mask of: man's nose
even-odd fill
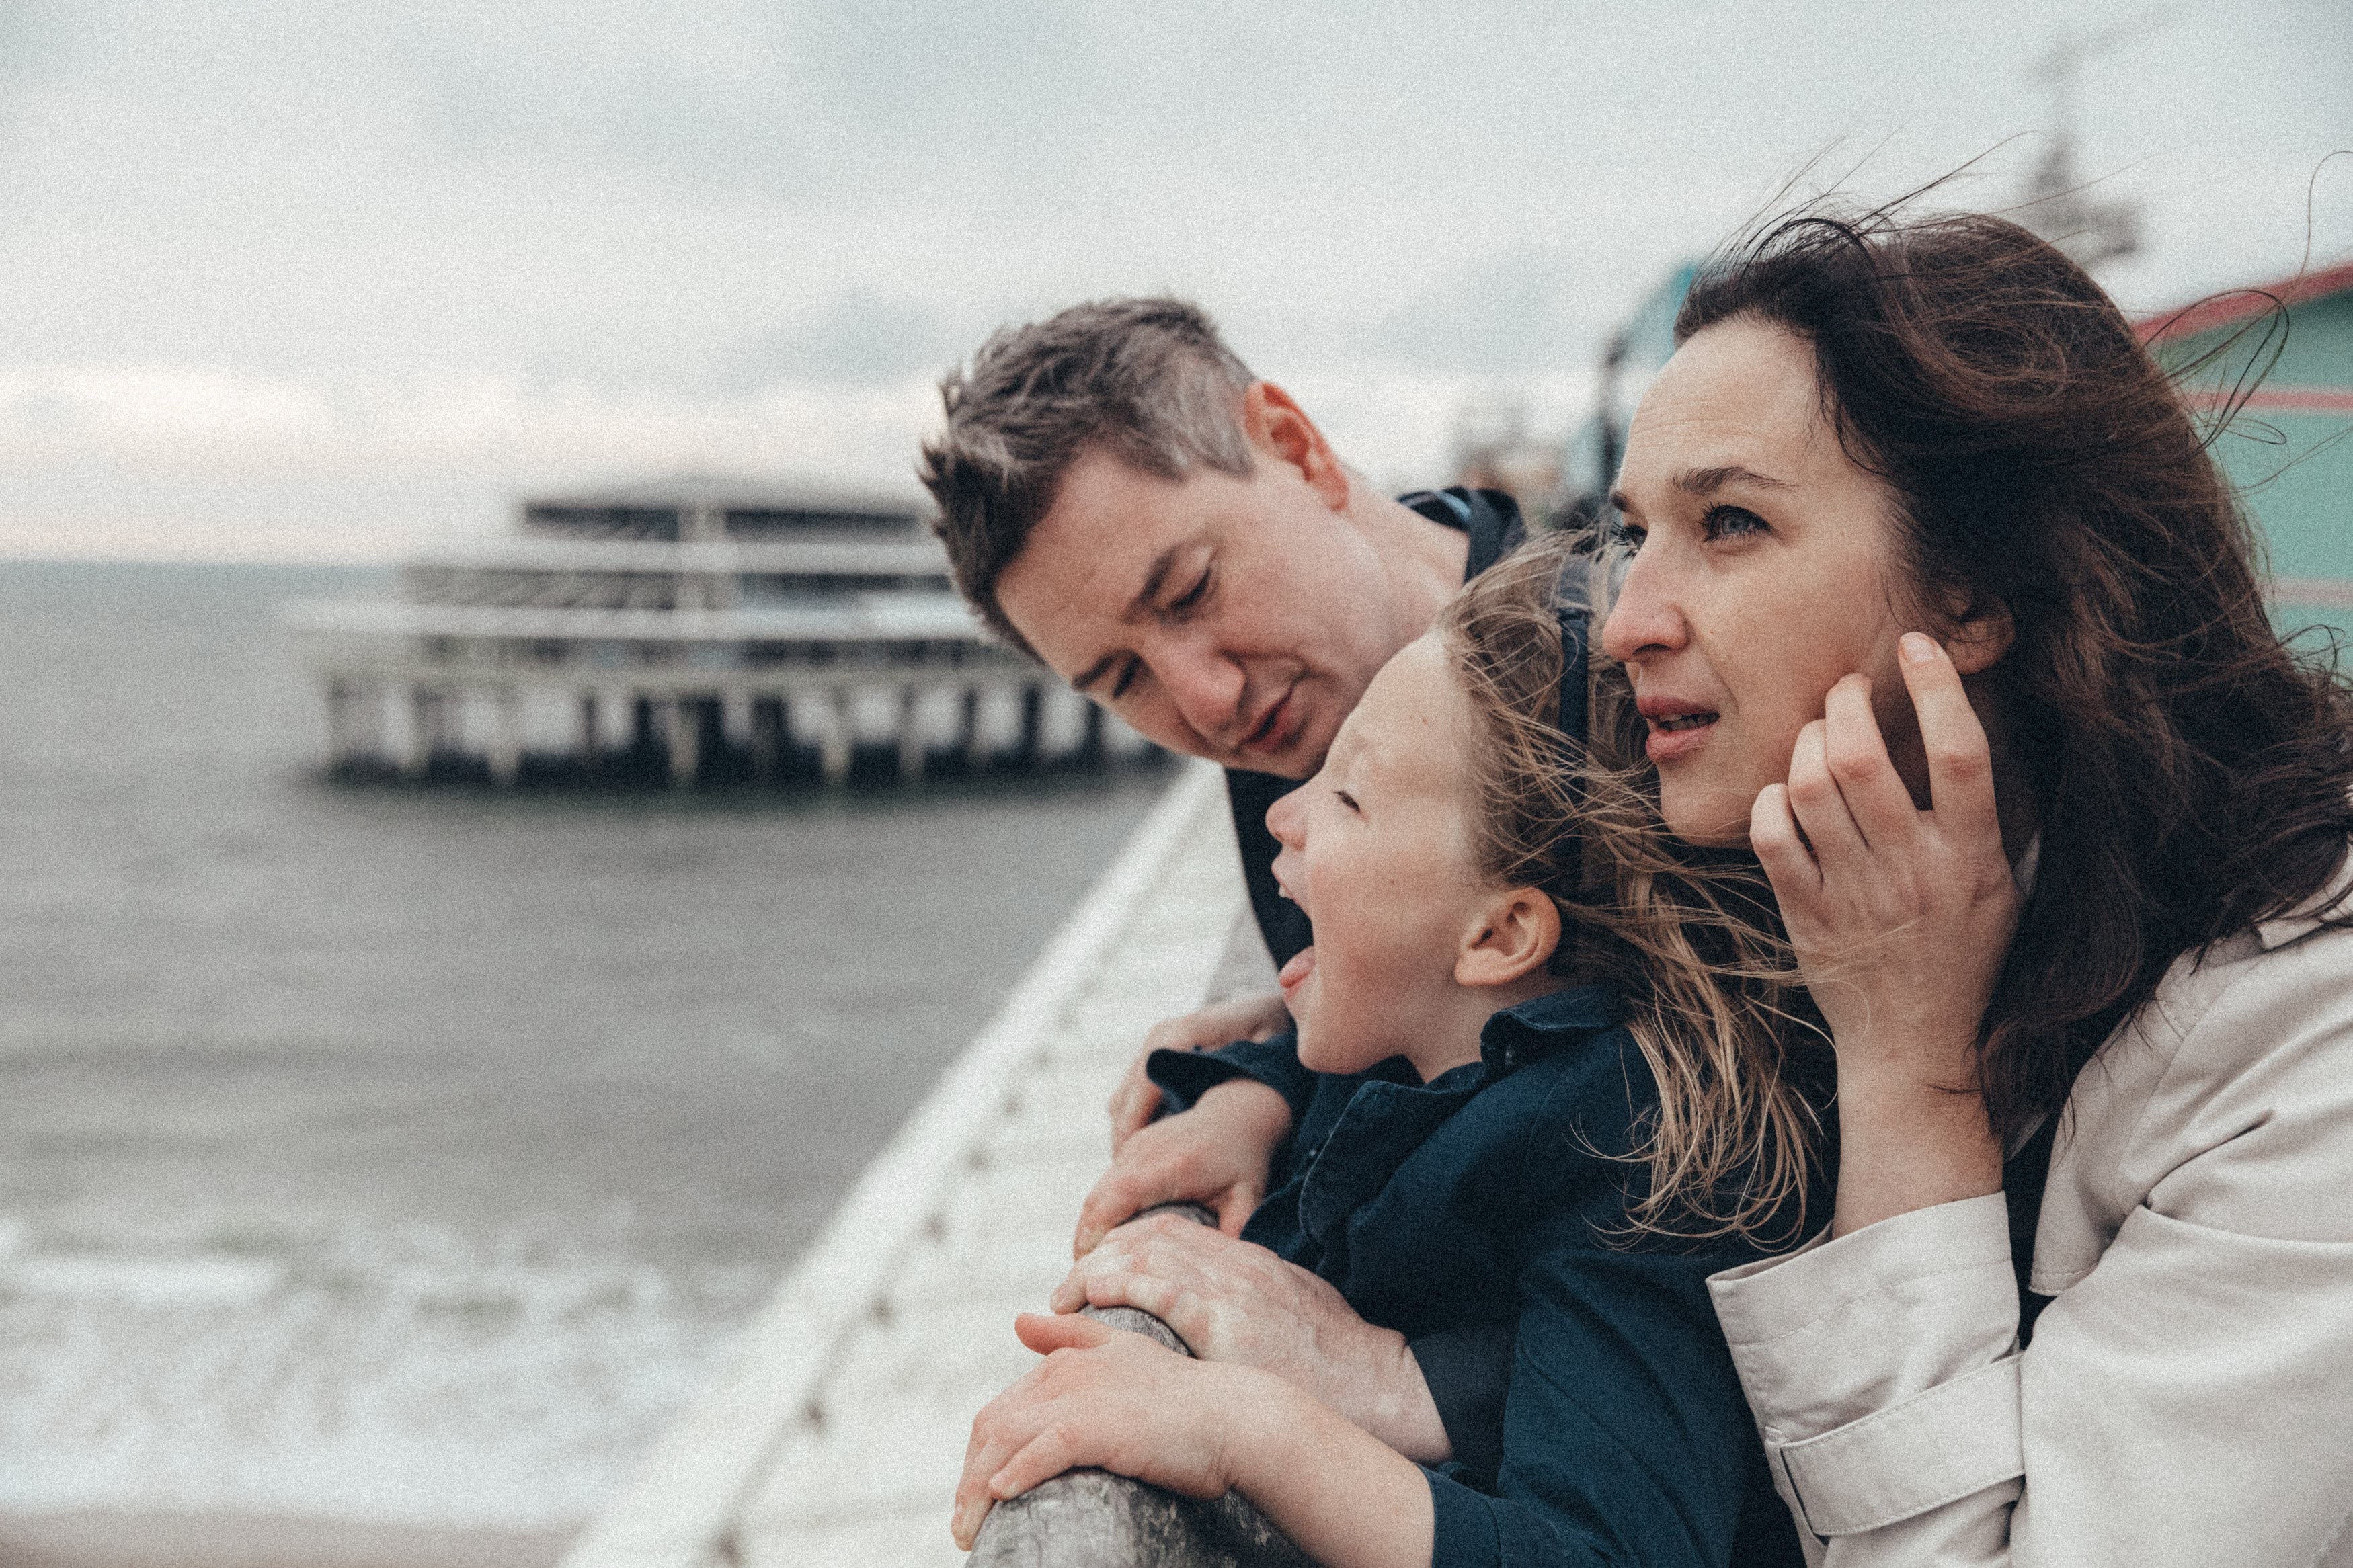
[[[1231,745],[1240,738],[1235,732],[1242,718],[1241,702],[1247,682],[1243,672],[1235,663],[1198,644],[1177,643],[1158,649],[1157,674],[1174,706],[1195,732],[1222,745]]]
[[[1678,605],[1670,573],[1657,555],[1637,555],[1621,577],[1601,632],[1600,643],[1606,654],[1622,663],[1632,663],[1644,656],[1680,648],[1688,637],[1687,626]]]

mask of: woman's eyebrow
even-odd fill
[[[1796,488],[1791,482],[1777,479],[1737,465],[1726,465],[1687,469],[1677,475],[1673,481],[1675,488],[1690,495],[1701,497],[1711,495],[1728,485],[1742,484],[1764,489],[1785,489]]]

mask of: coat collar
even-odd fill
[[[2276,949],[2312,932],[2331,916],[2343,918],[2353,914],[2353,853],[2348,853],[2329,880],[2321,889],[2295,908],[2280,915],[2257,923],[2254,933],[2259,943],[2266,951]]]

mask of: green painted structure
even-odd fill
[[[2242,491],[2267,542],[2275,620],[2285,632],[2322,626],[2341,633],[2353,663],[2353,260],[2271,284],[2213,297],[2180,310],[2153,315],[2137,323],[2163,363],[2186,369],[2211,353],[2214,361],[2188,374],[2183,384],[2195,402],[2218,416],[2230,409],[2232,391],[2250,371],[2263,375],[2214,435],[2214,453]]]

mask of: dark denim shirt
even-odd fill
[[[1704,1284],[1706,1275],[1761,1255],[1745,1241],[1668,1242],[1627,1235],[1628,1208],[1643,1191],[1644,1165],[1632,1156],[1656,1099],[1653,1079],[1604,986],[1584,984],[1497,1013],[1483,1029],[1482,1058],[1421,1084],[1401,1058],[1350,1078],[1321,1075],[1272,1177],[1276,1186],[1242,1234],[1331,1281],[1366,1320],[1405,1334],[1430,1372],[1425,1348],[1479,1339],[1508,1350],[1497,1440],[1429,1475],[1437,1521],[1433,1568],[1547,1564],[1799,1563],[1793,1526],[1771,1489],[1761,1448]],[[1154,1079],[1185,1101],[1237,1069],[1216,1057],[1160,1051],[1149,1063]]]

